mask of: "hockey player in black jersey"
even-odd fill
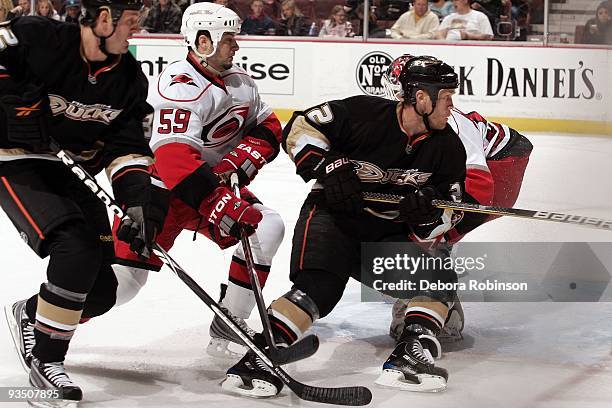
[[[364,242],[412,242],[417,235],[420,239],[437,237],[450,229],[460,220],[460,214],[440,210],[430,205],[433,198],[460,200],[465,176],[466,153],[462,143],[447,123],[457,82],[457,76],[450,66],[432,57],[416,57],[407,64],[400,76],[405,99],[399,103],[375,97],[361,96],[327,102],[303,111],[295,112],[283,132],[284,148],[295,164],[297,173],[306,181],[317,180],[304,203],[293,235],[290,276],[293,286],[290,291],[273,302],[268,309],[276,341],[280,344],[292,344],[317,320],[329,314],[340,299],[349,278],[360,279],[360,245]],[[406,325],[395,350],[384,365],[378,384],[416,391],[440,391],[446,387],[447,371],[434,365],[434,359],[442,354],[436,335],[442,327],[455,295],[453,291],[430,290],[414,296],[406,314]],[[403,195],[393,218],[387,209],[366,207],[362,198],[364,192]],[[457,276],[451,271],[435,271],[439,280],[453,282]],[[418,256],[429,256],[422,250]]]
[[[135,59],[128,52],[128,38],[140,30],[139,23],[142,0],[83,0],[84,12],[79,25],[63,23],[40,17],[22,17],[0,25],[0,204],[22,237],[40,258],[49,257],[46,282],[41,285],[39,293],[5,308],[11,332],[24,367],[29,368],[31,385],[40,388],[58,390],[64,403],[73,403],[82,399],[82,391],[66,374],[63,364],[71,338],[80,321],[102,314],[114,305],[117,282],[111,267],[114,257],[112,238],[106,208],[54,155],[50,142],[54,141],[94,174],[105,168],[110,179],[116,199],[123,205],[131,219],[122,223],[118,236],[130,243],[133,250],[147,257],[156,231],[163,222],[163,205],[157,206],[150,202],[152,189],[148,167],[152,162],[152,154],[143,135],[142,118],[153,110],[146,102],[147,82]]]

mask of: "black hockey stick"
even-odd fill
[[[432,200],[432,205],[438,208],[496,215],[517,217],[538,220],[549,221],[570,224],[599,229],[612,230],[612,221],[610,221],[598,218],[547,211],[540,211],[505,207],[489,206],[467,203],[456,203],[451,201],[441,200]],[[365,192],[363,195],[365,201],[388,203],[394,204],[399,202],[404,197],[397,195]],[[368,209],[372,213],[377,213],[374,210]]]
[[[286,348],[277,348],[275,343],[271,325],[264,301],[261,286],[255,268],[255,263],[249,239],[244,228],[241,228],[240,235],[240,239],[245,258],[246,267],[248,271],[257,308],[263,328],[263,334],[268,347],[268,352],[272,361],[279,365],[295,362],[313,355],[318,350],[319,344],[317,336],[313,334],[308,335]],[[235,195],[240,199],[240,187],[237,173],[233,173],[230,177],[230,182],[231,188]]]
[[[360,386],[333,388],[310,386],[296,381],[281,368],[274,364],[260,347],[254,343],[252,337],[239,325],[233,319],[226,309],[220,307],[218,303],[211,297],[182,269],[159,244],[154,243],[153,248],[158,255],[167,266],[216,314],[244,343],[250,349],[301,399],[315,402],[341,405],[360,406],[369,404],[372,398],[371,392],[368,388]],[[62,149],[55,141],[51,139],[51,146],[55,154],[66,167],[87,187],[119,218],[123,219],[127,216],[116,202],[96,181],[84,168],[74,161],[71,154]]]

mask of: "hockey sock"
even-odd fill
[[[36,341],[32,354],[42,362],[59,362],[64,360],[71,339],[80,320],[87,294],[70,291],[48,282],[41,285],[39,294],[37,299],[35,328],[34,332]]]
[[[292,289],[284,295],[273,302],[268,309],[273,330],[276,338],[289,345],[298,340],[319,316],[318,308],[312,299],[303,292],[297,289]]]
[[[408,326],[412,324],[419,324],[431,330],[436,334],[438,334],[444,325],[449,310],[446,304],[426,296],[417,296],[409,301],[405,314],[405,325]]]
[[[254,294],[251,288],[251,284],[249,274],[247,270],[245,261],[233,255],[230,267],[228,283],[223,303],[235,316],[245,319],[249,317],[255,305],[255,301]],[[260,265],[256,264],[255,267],[257,275],[259,279],[260,285],[263,289],[270,270],[270,265]]]

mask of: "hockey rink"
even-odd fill
[[[320,386],[365,385],[373,391],[372,407],[525,408],[607,408],[612,406],[612,303],[464,303],[466,322],[463,341],[451,345],[437,364],[449,371],[448,390],[439,394],[421,394],[378,388],[373,382],[394,345],[388,334],[391,304],[360,302],[360,285],[351,282],[333,314],[315,323],[313,330],[321,339],[321,348],[313,357],[285,367],[297,381]],[[150,275],[148,284],[132,302],[78,327],[65,364],[69,375],[85,392],[81,407],[281,407],[318,405],[300,400],[285,387],[276,399],[256,400],[227,394],[219,387],[226,370],[234,361],[219,360],[205,354],[212,312],[176,277],[166,268]],[[580,135],[527,134],[534,147],[516,207],[547,210],[612,219],[612,138]],[[268,303],[289,289],[288,269],[291,238],[298,211],[309,188],[295,175],[293,165],[282,152],[276,161],[264,169],[251,188],[262,201],[281,213],[286,225],[286,236],[273,265],[264,295]],[[2,280],[0,298],[2,305],[33,295],[44,278],[45,261],[39,261],[21,240],[4,213],[0,211],[0,246],[2,253]],[[488,223],[467,236],[468,241],[569,242],[612,242],[612,232],[539,221],[505,218]],[[226,278],[231,252],[223,253],[201,236],[193,243],[193,233],[184,232],[170,254],[215,298],[220,284]],[[3,315],[0,324],[0,387],[28,385],[27,377],[17,358]],[[256,311],[249,321],[252,327],[259,327]],[[603,297],[612,298],[610,284]],[[20,406],[0,401],[0,406]]]

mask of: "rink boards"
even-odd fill
[[[467,43],[453,44],[436,42],[414,43],[342,41],[288,40],[281,38],[256,38],[240,37],[240,48],[234,60],[254,78],[264,98],[282,120],[287,120],[293,110],[306,108],[326,100],[343,98],[359,94],[382,95],[384,91],[380,80],[383,69],[395,58],[405,53],[436,56],[453,65],[459,76],[460,84],[455,102],[460,109],[474,110],[522,130],[601,134],[612,134],[612,114],[608,107],[612,93],[611,50],[602,48],[546,47],[521,43]],[[152,80],[171,62],[184,58],[186,50],[180,36],[163,36],[152,38],[136,38],[131,41],[131,50],[140,62],[144,72]]]

